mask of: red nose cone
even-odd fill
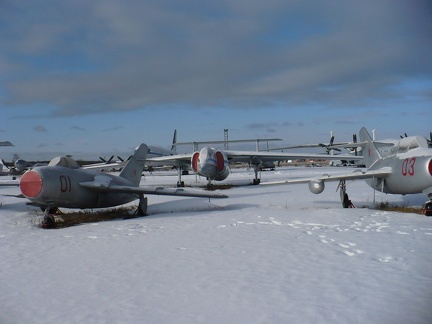
[[[33,198],[37,196],[38,196],[42,189],[42,180],[40,176],[37,172],[33,171],[29,171],[24,174],[21,178],[20,183],[20,188],[23,195],[29,198]]]

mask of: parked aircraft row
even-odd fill
[[[139,199],[138,214],[142,215],[146,214],[147,200],[143,194],[188,196],[189,197],[225,198],[228,196],[213,192],[175,188],[152,188],[139,186],[142,172],[147,161],[170,163],[180,166],[179,173],[188,162],[195,172],[211,180],[219,181],[227,178],[229,174],[229,161],[240,161],[249,163],[255,167],[264,161],[308,158],[316,159],[324,157],[318,154],[280,153],[275,154],[270,152],[217,150],[207,146],[191,154],[173,155],[156,158],[147,159],[149,148],[146,144],[141,144],[118,176],[82,168],[71,157],[59,157],[52,160],[48,166],[34,167],[23,175],[19,183],[22,194],[33,203],[46,211],[46,222],[50,223],[55,219],[51,216],[59,207],[74,208],[94,208],[115,206]],[[363,150],[366,154],[356,158],[363,159],[368,169],[364,170],[356,170],[352,174],[334,175],[324,175],[318,178],[300,179],[262,183],[262,185],[272,185],[302,183],[309,183],[310,192],[318,194],[324,190],[326,181],[338,181],[343,207],[353,207],[346,192],[346,180],[364,179],[375,190],[395,194],[403,194],[425,193],[429,198],[424,207],[426,215],[432,215],[432,150],[424,137],[418,136],[405,137],[399,140],[387,156],[382,156],[366,129],[362,128],[360,132],[360,141],[366,143]],[[254,184],[260,183],[255,170]],[[323,155],[326,159],[339,156]]]

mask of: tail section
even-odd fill
[[[3,159],[0,159],[0,172],[6,171],[10,171],[9,170],[4,163]]]
[[[177,136],[177,131],[175,128],[172,142],[171,151],[175,154],[176,154],[176,150]]]
[[[148,150],[147,144],[141,144],[135,151],[134,155],[130,159],[121,172],[119,176],[128,180],[132,182],[134,185],[138,186],[140,182],[146,159]]]
[[[379,159],[383,158],[382,157],[377,148],[371,137],[365,127],[362,127],[359,133],[361,143],[362,142],[367,142],[366,147],[362,149],[363,155],[363,160],[366,167],[369,167]]]

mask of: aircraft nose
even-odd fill
[[[429,173],[432,177],[432,158],[429,162],[428,167]]]
[[[37,172],[33,171],[28,171],[21,177],[20,184],[20,189],[23,195],[28,198],[33,198],[38,196],[42,189],[43,182],[41,177]]]

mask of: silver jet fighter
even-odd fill
[[[81,168],[76,161],[68,157],[58,157],[53,159],[48,166],[37,167],[25,173],[20,180],[20,187],[22,194],[36,205],[47,211],[46,220],[49,220],[49,215],[55,212],[59,207],[74,208],[97,208],[118,206],[139,199],[139,206],[137,211],[139,215],[145,215],[147,207],[147,199],[144,194],[215,198],[224,198],[228,196],[217,193],[198,190],[188,190],[176,188],[152,187],[139,187],[148,149],[147,144],[142,144],[136,149],[135,153],[118,176]]]
[[[208,180],[210,185],[212,180],[221,181],[227,178],[230,173],[230,168],[229,163],[234,162],[238,162],[247,163],[253,167],[255,176],[253,180],[254,185],[259,184],[261,179],[258,176],[259,169],[264,163],[294,159],[334,160],[337,160],[342,158],[361,159],[361,157],[356,157],[337,155],[311,154],[309,153],[277,153],[257,151],[244,151],[220,150],[206,146],[199,151],[189,154],[176,155],[150,159],[148,160],[164,163],[174,163],[179,169],[177,187],[183,187],[184,183],[181,179],[181,168],[186,165],[190,165],[193,171],[197,174],[204,177]]]
[[[363,127],[360,131],[360,140],[366,142],[363,159],[367,168],[365,171],[357,170],[350,174],[338,175],[324,175],[318,178],[298,179],[274,182],[262,183],[264,185],[304,183],[309,183],[309,188],[312,193],[319,194],[324,190],[326,181],[339,181],[340,192],[342,203],[345,208],[353,206],[347,195],[345,180],[365,179],[366,183],[375,190],[392,194],[410,194],[425,193],[430,199],[425,203],[423,213],[428,216],[432,216],[432,149],[428,147],[426,138],[419,136],[404,137],[395,145],[387,156],[383,158],[366,129]]]

